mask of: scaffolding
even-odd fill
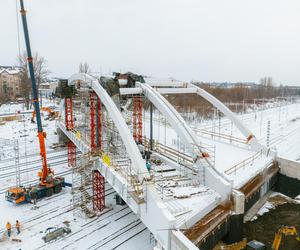
[[[68,130],[70,130],[74,129],[73,111],[72,104],[72,97],[65,97],[65,119],[66,129]]]
[[[97,146],[101,151],[102,147],[102,105],[99,97],[97,95],[97,111],[96,109],[97,113],[96,117],[97,127],[96,134],[97,142]]]
[[[73,200],[72,198],[73,204],[73,213],[74,217],[78,217],[84,215],[90,218],[94,217],[96,215],[93,211],[93,205],[92,174],[93,162],[90,158],[90,154],[84,154],[81,158],[72,169],[72,190]]]
[[[105,206],[105,180],[104,178],[98,170],[93,170],[93,210],[96,211],[98,211],[97,210],[101,212],[104,210]]]
[[[76,164],[76,145],[70,140],[68,143],[67,147],[68,149],[68,166],[70,167],[74,167]]]
[[[90,139],[91,143],[90,142],[92,154],[99,154],[101,149],[102,141],[102,112],[100,99],[95,92],[90,92],[90,125],[91,135]],[[93,170],[92,176],[93,188],[93,207],[94,211],[103,211],[105,207],[105,182],[104,178],[98,170]]]
[[[142,125],[143,127],[142,118],[143,106],[142,97],[140,96],[137,96],[133,97],[133,134],[134,140],[138,143],[142,144]]]
[[[97,96],[95,92],[90,92],[90,136],[90,146],[93,154],[95,152],[97,148],[96,128],[96,116],[97,100]]]

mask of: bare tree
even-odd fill
[[[260,79],[260,84],[265,87],[271,87],[275,86],[274,82],[272,77],[264,77]]]
[[[25,100],[25,104],[27,109],[29,109],[30,100],[31,88],[31,82],[29,77],[27,56],[26,52],[22,52],[24,53],[18,57],[18,65],[20,66],[21,72],[21,95]],[[34,72],[37,84],[37,88],[39,89],[41,83],[47,79],[47,77],[51,72],[48,68],[46,59],[38,54],[36,52],[33,58],[33,62]]]
[[[81,63],[83,62],[80,62],[79,67],[79,73],[88,73],[86,74],[90,73],[90,67],[88,63],[87,62]]]
[[[260,98],[270,98],[275,97],[277,93],[276,94],[275,84],[272,77],[264,77],[260,79],[260,93],[258,94],[261,94]]]

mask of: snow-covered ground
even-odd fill
[[[31,204],[16,206],[6,202],[4,198],[4,192],[6,188],[15,184],[14,153],[11,146],[1,146],[0,158],[0,231],[4,234],[5,224],[8,220],[13,224],[17,218],[22,223],[22,232],[19,237],[23,241],[19,243],[6,240],[0,243],[0,249],[112,249],[153,249],[149,230],[141,222],[130,210],[127,206],[117,206],[113,198],[115,193],[110,186],[106,184],[106,202],[107,208],[102,215],[93,219],[84,219],[78,218],[74,219],[73,215],[70,188],[65,188],[63,192],[38,202],[38,209],[33,210]],[[300,103],[277,107],[273,107],[267,110],[257,111],[238,116],[258,138],[262,143],[266,143],[268,121],[270,121],[270,145],[275,148],[279,154],[294,160],[300,160],[300,151],[299,147],[300,139]],[[26,184],[37,179],[36,174],[40,166],[38,152],[38,145],[36,124],[30,122],[31,114],[24,114],[21,121],[8,122],[0,127],[0,138],[13,139],[19,139],[20,157],[21,181]],[[199,139],[199,144],[215,150],[215,165],[218,170],[224,172],[256,154],[245,145],[241,146],[223,140],[211,139],[197,132]],[[44,130],[47,134],[46,144],[48,153],[48,159],[56,173],[64,174],[68,181],[72,181],[70,171],[67,165],[67,158],[66,149],[53,150],[49,147],[58,140],[55,130],[55,121],[47,121],[43,119]],[[259,156],[228,175],[233,179],[236,187],[242,185],[249,177],[249,172],[253,175],[269,162],[271,158]],[[169,126],[164,126],[163,120],[157,119],[154,124],[154,138],[163,144],[185,152],[184,148],[177,135]],[[228,119],[222,118],[220,122],[205,121],[201,123],[190,123],[196,129],[201,129],[228,134],[241,138],[241,135]],[[47,227],[62,226],[64,221],[70,221],[71,234],[50,244],[44,244],[41,239]],[[21,104],[1,105],[0,112],[12,113],[23,109]],[[144,123],[144,131],[147,136],[149,132],[149,126],[147,118]],[[56,104],[50,101],[44,102],[44,106]],[[15,232],[12,237],[16,237]]]
[[[37,209],[33,209],[33,204],[15,205],[5,201],[5,192],[7,188],[16,185],[16,179],[15,156],[12,144],[6,146],[2,144],[0,154],[0,231],[1,235],[0,240],[0,249],[21,249],[25,250],[40,249],[140,249],[152,249],[152,244],[149,231],[144,225],[127,206],[117,206],[114,198],[115,192],[107,183],[105,188],[106,200],[106,208],[101,215],[91,219],[82,218],[77,216],[73,216],[71,188],[64,188],[62,192],[37,202]],[[31,113],[23,113],[20,121],[13,121],[7,122],[0,127],[0,141],[4,139],[18,140],[19,144],[21,184],[26,185],[36,183],[38,178],[37,173],[41,166],[37,136],[37,132],[36,123],[31,123]],[[72,178],[71,171],[67,164],[67,148],[51,149],[52,144],[58,142],[58,137],[55,132],[56,130],[55,121],[51,121],[42,119],[44,130],[47,134],[46,143],[48,162],[57,175],[64,176],[67,182],[71,182]],[[45,230],[50,227],[58,227],[65,226],[62,222],[68,222],[72,231],[69,235],[50,243],[45,244],[41,237],[45,235]],[[21,239],[21,243],[6,239],[5,223],[9,220],[13,227],[16,220],[21,221],[21,234],[17,236],[15,228],[13,228],[12,238]],[[24,110],[21,104],[9,104],[0,106],[0,114],[14,114]],[[44,100],[43,106],[55,106],[54,102]],[[44,118],[48,116],[45,112]]]
[[[190,123],[190,125],[198,136],[198,143],[209,151],[212,151],[211,160],[215,162],[215,166],[220,172],[224,172],[234,183],[234,187],[239,188],[268,165],[272,162],[272,158],[252,151],[247,143],[241,143],[246,140],[238,130],[228,118],[223,118],[218,121],[205,121],[201,123]],[[297,150],[297,143],[300,139],[300,118],[300,103],[295,103],[274,107],[264,110],[259,110],[254,112],[238,115],[239,119],[249,128],[262,144],[266,145],[267,139],[268,122],[270,123],[269,138],[269,144],[273,149],[278,151],[278,154],[295,160],[300,156],[299,148]],[[187,153],[185,146],[181,141],[175,130],[170,127],[161,114],[155,111],[153,126],[153,138],[162,144],[176,149],[182,152]],[[144,125],[145,136],[150,137],[150,127],[149,116],[147,113]],[[277,114],[279,108],[281,113],[279,121],[279,114]],[[242,142],[235,142],[235,138],[239,139]],[[233,140],[227,139],[231,136],[233,136]]]

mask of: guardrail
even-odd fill
[[[250,164],[252,163],[253,165],[254,160],[255,160],[260,157],[263,153],[262,151],[259,151],[250,157],[236,164],[232,167],[230,168],[225,171],[225,174],[229,175],[233,173],[236,174],[237,170],[238,170],[245,167]]]
[[[239,144],[246,145],[248,144],[246,139],[239,138],[234,136],[220,133],[217,133],[210,131],[202,129],[198,129],[194,128],[192,129],[197,133],[199,133],[205,136],[210,137],[213,139],[216,138],[222,139],[228,141],[229,141],[229,143],[235,142]]]
[[[179,151],[173,148],[155,141],[154,140],[153,147],[154,145],[154,150],[160,153],[170,159],[179,159],[184,161],[192,165],[193,165],[194,161],[193,162],[193,157],[189,155]],[[215,165],[215,147],[213,146],[208,145],[204,147],[201,143],[199,146],[203,152],[208,153],[208,157],[212,164]],[[149,139],[145,137],[143,139],[143,143],[146,148],[150,143],[150,139]]]

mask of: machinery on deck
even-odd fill
[[[24,6],[23,0],[20,0],[21,11],[22,21],[25,39],[26,44],[27,56],[28,64],[32,87],[32,94],[35,111],[36,118],[37,122],[38,133],[38,137],[40,148],[40,153],[42,161],[42,170],[38,173],[39,179],[39,183],[33,186],[25,187],[17,187],[11,188],[7,191],[5,196],[6,200],[17,204],[34,200],[41,198],[50,196],[54,193],[59,193],[65,185],[64,177],[54,177],[54,173],[47,164],[46,152],[45,141],[46,133],[43,131],[39,104],[37,87],[35,78],[33,65],[33,61],[30,44],[29,35],[27,24],[26,13]]]
[[[51,120],[57,117],[58,117],[59,113],[60,112],[55,111],[48,107],[43,107],[39,109],[42,111],[47,111],[48,113],[48,117],[46,118]],[[32,113],[31,123],[32,121],[34,124],[34,120],[36,113],[35,109]]]

